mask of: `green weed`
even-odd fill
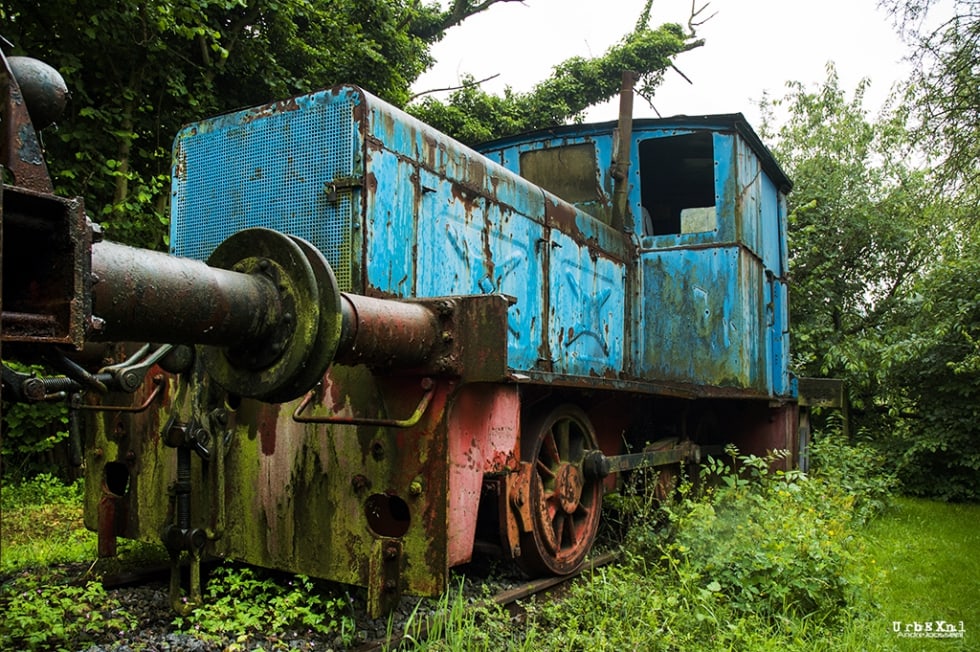
[[[482,600],[474,600],[465,596],[462,580],[457,588],[444,593],[431,609],[422,610],[423,600],[419,602],[404,626],[404,639],[397,649],[457,652],[495,652],[502,649],[513,649],[516,644],[513,629],[505,612],[485,595]],[[389,621],[388,638],[392,636],[392,626]]]
[[[177,628],[185,630],[204,640],[221,641],[237,637],[236,645],[245,643],[258,635],[281,634],[286,632],[338,636],[347,644],[351,642],[354,631],[353,618],[346,613],[349,608],[347,600],[325,584],[301,575],[281,575],[246,566],[227,564],[215,569],[207,582],[206,607],[192,611],[189,615],[176,617],[174,623]]]
[[[15,484],[5,484],[0,492],[0,508],[2,512],[0,572],[10,572],[28,566],[45,566],[53,564],[90,561],[94,559],[96,548],[96,535],[84,529],[82,521],[82,480],[68,485],[51,475],[41,474],[29,480]]]
[[[0,610],[5,614],[0,624],[0,650],[62,650],[75,649],[103,634],[127,631],[136,625],[135,619],[96,581],[77,582],[56,573],[20,573],[4,582],[0,588]]]

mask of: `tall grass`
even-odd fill
[[[82,521],[82,480],[67,485],[53,475],[41,474],[17,484],[4,484],[0,493],[0,572],[9,572],[28,566],[43,566],[60,563],[91,561],[95,560],[96,536],[84,528]]]

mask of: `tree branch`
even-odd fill
[[[484,83],[500,76],[500,74],[496,73],[480,80],[468,81],[460,85],[426,90],[415,94],[410,97],[408,101],[410,102],[420,97],[438,92],[455,91],[482,85]]]

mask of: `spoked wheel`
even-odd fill
[[[520,564],[530,574],[571,574],[580,568],[593,544],[599,523],[602,495],[602,484],[599,478],[589,477],[582,471],[585,452],[596,448],[595,434],[586,414],[575,405],[560,405],[537,419],[533,419],[522,429],[523,459],[533,463],[528,494],[533,525],[532,532],[522,535]]]

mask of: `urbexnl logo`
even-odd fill
[[[965,632],[964,621],[959,621],[955,623],[941,620],[920,622],[916,621],[905,623],[901,621],[892,621],[892,628],[897,636],[905,638],[964,638]]]

